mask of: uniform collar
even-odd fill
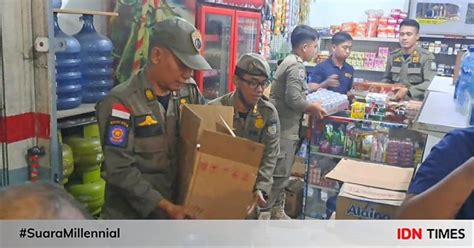
[[[234,107],[234,116],[238,116],[239,115],[238,110],[236,104],[235,106],[238,96],[236,95],[236,91],[235,91],[231,93],[228,99],[228,104]],[[258,109],[258,105],[261,103],[262,99],[259,99],[258,103],[249,111],[249,114],[254,115],[258,115],[259,113]]]
[[[302,58],[296,54],[294,53],[291,54],[294,55],[297,61],[297,62],[302,63],[304,62]]]

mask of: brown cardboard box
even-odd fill
[[[222,118],[232,128],[233,107],[220,106],[184,105],[182,111],[180,130],[180,156],[177,187],[177,202],[191,207],[197,212],[197,217],[201,219],[245,219],[247,212],[247,208],[253,200],[252,192],[263,153],[264,146],[242,138],[233,137],[223,123]]]
[[[405,193],[413,175],[413,168],[403,168],[356,161],[348,159],[342,159],[334,169],[325,176],[325,177],[344,182],[337,199],[336,215],[336,219],[392,219],[397,209],[400,205],[405,197]]]
[[[305,167],[304,158],[297,156],[295,157],[295,161],[292,168],[291,175],[297,177],[304,178],[305,172]]]
[[[285,207],[285,211],[287,215],[293,218],[296,218],[301,214],[302,210],[303,198],[304,182],[303,180],[298,178],[293,178],[295,179],[291,179],[288,185],[285,189],[286,190]]]

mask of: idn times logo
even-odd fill
[[[397,228],[397,240],[422,240],[426,239],[433,240],[445,240],[464,239],[466,236],[466,230],[463,228],[425,228],[427,229],[419,228]]]

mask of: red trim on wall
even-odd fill
[[[40,113],[30,113],[32,112],[18,115],[4,117],[0,117],[0,142],[11,143],[31,138],[37,138],[50,139],[50,117],[48,114]]]

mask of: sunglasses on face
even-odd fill
[[[242,77],[237,75],[238,78],[242,81],[246,83],[251,89],[255,89],[259,87],[258,86],[262,87],[262,89],[265,89],[271,82],[271,80],[270,79],[266,79],[260,82],[257,80],[256,79],[252,80],[247,80]]]

